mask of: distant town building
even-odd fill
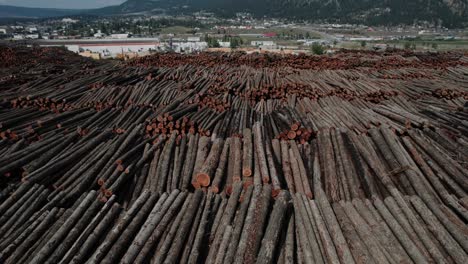
[[[102,34],[100,30],[92,36],[96,37],[94,38],[103,38],[105,35],[103,33]]]
[[[187,40],[189,42],[200,42],[200,37],[188,37]]]
[[[64,23],[76,23],[80,20],[75,20],[70,18],[63,18],[62,21]]]
[[[173,45],[173,49],[175,52],[182,53],[189,53],[202,51],[207,49],[208,47],[208,43],[206,42],[174,42]]]
[[[27,39],[39,39],[39,34],[26,34],[25,37]]]
[[[276,45],[274,41],[251,41],[251,46],[274,46]]]
[[[231,47],[231,43],[229,42],[218,41],[218,42],[220,46],[220,47],[225,48],[229,48]]]
[[[130,37],[130,35],[128,34],[111,34],[111,36],[110,37],[114,39],[125,39]]]

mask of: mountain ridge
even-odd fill
[[[222,16],[231,16],[238,12],[248,12],[257,17],[272,17],[314,21],[321,21],[341,23],[359,23],[371,25],[385,25],[412,24],[417,21],[427,21],[431,23],[448,27],[468,27],[468,4],[463,0],[348,0],[129,0],[119,5],[90,10],[41,9],[6,6],[8,10],[0,9],[0,16],[35,17],[41,18],[45,17],[87,14],[100,15],[119,15],[137,13],[149,13],[163,10],[169,14],[188,14],[192,12],[201,10],[210,11]]]
[[[218,14],[230,16],[237,12],[246,11],[258,17],[267,16],[272,17],[311,20],[323,20],[341,22],[389,25],[398,24],[411,24],[416,20],[425,21],[450,27],[468,25],[468,4],[462,0],[385,0],[128,0],[122,4],[105,10],[111,10],[115,13],[141,12],[156,9],[164,9],[171,13],[177,13],[203,10],[212,11]]]
[[[88,10],[63,9],[49,8],[24,7],[7,5],[0,5],[0,18],[38,18],[57,17],[61,16],[74,15],[88,12]]]

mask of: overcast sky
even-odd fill
[[[30,7],[56,8],[71,9],[82,9],[103,7],[107,6],[120,4],[126,1],[124,0],[0,0],[0,4],[7,5]]]

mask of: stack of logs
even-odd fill
[[[0,263],[415,263],[468,263],[468,97],[468,69],[465,58],[443,53],[429,59],[425,54],[344,52],[330,59],[341,67],[333,71],[327,58],[300,56],[296,65],[288,55],[200,54],[201,65],[180,65],[195,58],[169,54],[132,61],[130,65],[111,61],[100,63],[70,59],[76,67],[58,66],[61,72],[47,72],[38,56],[38,64],[0,68],[0,155]],[[374,69],[350,62],[355,57],[380,65]],[[10,48],[0,53],[20,56],[25,51]],[[34,50],[35,54],[47,54],[48,50]],[[207,63],[207,58],[213,58],[219,65]],[[179,62],[172,66],[168,60],[178,58]],[[316,69],[321,62],[324,69]]]

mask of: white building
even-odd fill
[[[124,39],[129,38],[130,35],[128,34],[111,34],[111,36],[110,37],[114,39]]]
[[[64,23],[75,23],[79,21],[80,20],[76,20],[69,18],[63,18],[62,21]]]
[[[25,35],[25,38],[28,39],[39,39],[39,34],[29,34]]]
[[[230,42],[228,42],[218,41],[218,42],[220,45],[220,47],[225,48],[230,48],[231,47]]]
[[[251,46],[274,46],[276,45],[274,41],[251,41]]]
[[[119,54],[131,52],[140,53],[145,53],[151,51],[157,50],[160,43],[100,43],[98,44],[82,44],[78,45],[78,50],[83,51],[89,51],[93,53],[100,53],[102,57],[115,57]],[[72,45],[68,50],[76,50],[76,45]]]
[[[202,51],[208,48],[208,43],[206,42],[175,42],[177,43],[173,43],[173,49],[175,52],[182,53],[190,53],[195,52]]]
[[[94,34],[93,36],[96,38],[103,38],[105,35],[99,31],[99,32]]]
[[[189,42],[200,42],[200,37],[188,37],[187,40]]]
[[[0,28],[0,34],[7,34],[7,30],[4,28]]]

